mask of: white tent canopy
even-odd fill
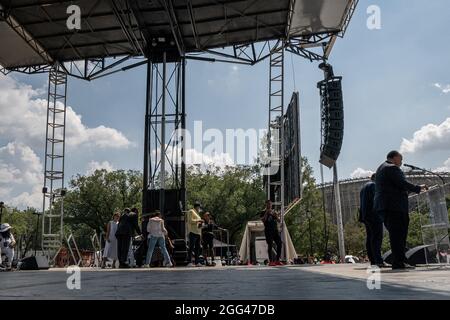
[[[264,236],[264,225],[262,221],[249,221],[247,224],[241,244],[239,254],[240,258],[243,263],[253,262],[251,255],[252,251],[252,246],[254,246],[254,238],[257,236]],[[283,242],[282,259],[292,263],[297,256],[297,255],[288,230],[284,223],[283,229],[281,233],[281,237]]]

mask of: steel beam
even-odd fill
[[[33,36],[13,17],[0,3],[0,15],[4,18],[6,23],[30,46],[43,60],[45,62],[49,64],[53,64],[54,60],[37,40],[33,38]]]

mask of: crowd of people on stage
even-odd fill
[[[426,185],[416,185],[409,183],[401,169],[403,157],[398,151],[391,151],[387,156],[386,161],[381,164],[369,182],[364,185],[360,193],[359,221],[365,224],[367,236],[366,243],[367,257],[370,263],[381,268],[404,269],[413,268],[408,264],[405,254],[409,223],[408,192],[421,193],[429,189]],[[116,212],[106,226],[105,246],[103,252],[102,266],[104,269],[111,260],[113,269],[119,262],[119,268],[127,268],[135,266],[151,267],[155,265],[167,267],[173,267],[175,263],[174,258],[174,244],[170,238],[164,221],[159,211],[142,214],[141,226],[139,226],[139,213],[137,208],[126,209],[121,212]],[[195,202],[193,208],[186,213],[185,219],[188,244],[187,257],[188,266],[215,266],[214,237],[214,232],[221,229],[214,222],[210,212],[202,210],[199,202]],[[278,266],[284,264],[280,261],[283,244],[278,227],[280,220],[279,213],[274,210],[272,202],[267,199],[265,209],[261,213],[261,219],[264,225],[264,233],[267,244],[268,266]],[[16,243],[9,224],[4,222],[0,227],[0,269],[11,269],[11,265],[14,258],[14,248]],[[388,230],[393,260],[391,266],[382,260],[381,249],[384,227]],[[321,261],[312,257],[302,259],[303,263],[334,263],[331,254]],[[140,237],[141,243],[137,249],[133,251],[133,241],[136,235]],[[155,246],[159,247],[159,258],[155,258]],[[364,263],[364,258],[359,260]]]
[[[159,267],[159,259],[155,259],[154,255],[156,246],[159,246],[159,251],[162,256],[162,266],[167,267],[172,267],[176,264],[173,258],[174,248],[174,244],[170,238],[164,222],[158,209],[152,213],[147,213],[142,215],[141,227],[138,222],[138,209],[134,208],[130,209],[126,208],[122,213],[116,212],[106,226],[106,241],[103,253],[102,269],[107,266],[108,261],[112,261],[112,268],[115,268],[117,260],[119,264],[119,268],[127,268],[137,266],[142,266],[148,268],[155,265]],[[200,203],[196,202],[193,208],[186,213],[186,223],[189,246],[187,259],[188,263],[187,266],[215,266],[214,257],[214,231],[221,229],[214,222],[209,211],[202,212]],[[136,250],[133,250],[132,241],[137,235],[142,241],[140,245]],[[142,261],[139,256],[145,257]]]
[[[420,193],[429,189],[426,185],[415,185],[410,183],[406,180],[403,171],[399,168],[402,166],[403,156],[397,151],[391,151],[387,156],[387,160],[380,165],[375,174],[372,175],[371,181],[364,185],[360,193],[360,212],[359,221],[365,224],[367,236],[366,247],[368,255],[371,265],[375,265],[381,268],[404,269],[414,268],[408,262],[405,255],[409,223],[408,192]],[[381,254],[381,250],[383,235],[383,224],[388,231],[393,260],[392,265],[387,264],[383,259]]]
[[[414,185],[406,181],[404,173],[401,169],[403,157],[398,151],[391,151],[387,156],[386,160],[371,177],[371,181],[364,185],[360,193],[360,213],[359,220],[366,226],[367,238],[366,243],[367,257],[370,263],[381,268],[391,267],[395,269],[401,269],[412,268],[407,262],[405,254],[409,223],[408,192],[420,193],[429,189],[426,185]],[[108,224],[106,236],[107,241],[104,251],[104,266],[107,259],[119,262],[119,267],[124,268],[132,265],[133,256],[131,248],[131,240],[135,234],[142,235],[144,242],[140,249],[145,255],[145,261],[139,265],[149,268],[152,264],[152,257],[157,245],[160,249],[162,266],[170,267],[174,266],[175,262],[172,257],[174,247],[159,211],[144,215],[141,228],[138,224],[138,213],[137,208],[123,210],[123,214],[116,213]],[[200,202],[195,202],[193,208],[187,212],[185,218],[188,243],[187,261],[189,266],[215,265],[214,258],[214,231],[220,228],[213,222],[210,212],[206,211],[202,212]],[[283,244],[278,227],[280,220],[279,213],[274,209],[271,201],[267,199],[265,208],[261,215],[261,220],[264,225],[264,233],[267,244],[268,266],[274,266],[284,265],[280,260]],[[383,224],[388,230],[393,259],[392,265],[386,264],[381,255],[381,248],[383,236]],[[329,254],[321,260],[311,258],[305,259],[304,263],[319,263],[323,264],[334,263],[333,256]],[[363,263],[365,259],[356,259]]]

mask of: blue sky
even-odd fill
[[[403,145],[405,161],[432,169],[450,167],[450,90],[445,90],[450,82],[450,32],[450,16],[447,0],[409,0],[369,1],[361,0],[344,39],[338,39],[329,61],[334,67],[335,74],[343,76],[345,115],[345,138],[338,166],[340,178],[359,175],[354,171],[360,168],[359,172],[372,171],[383,161],[387,152],[401,147],[404,138],[411,142]],[[84,128],[109,127],[123,147],[99,146],[91,137],[67,147],[66,173],[70,176],[79,173],[83,174],[99,165],[119,169],[141,169],[143,160],[143,136],[145,92],[145,67],[141,67],[90,82],[70,78],[67,103],[81,119]],[[189,61],[187,67],[187,121],[189,130],[195,120],[203,120],[203,128],[217,128],[223,131],[230,128],[266,128],[268,112],[268,60],[254,66],[235,66],[227,64]],[[302,152],[314,167],[317,178],[320,141],[319,97],[316,84],[323,76],[316,63],[312,63],[287,53],[285,63],[285,102],[288,102],[294,88],[300,92]],[[8,144],[16,142],[23,150],[27,145],[42,162],[44,144],[37,139],[4,134],[10,124],[0,121],[0,174],[21,170],[14,157],[7,157],[2,154]],[[17,91],[20,86],[29,85],[28,90],[39,91],[29,100],[37,100],[46,89],[47,76],[25,76],[16,74],[1,80],[0,85]],[[33,194],[33,185],[25,182],[12,188],[0,181],[0,196],[20,202],[28,197],[17,197],[24,193]],[[366,12],[367,7],[374,4],[381,8],[381,30],[369,30],[365,24],[369,16]],[[325,180],[331,180],[331,172],[325,168]],[[7,112],[11,105],[1,104],[2,112]]]

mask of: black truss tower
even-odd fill
[[[149,60],[147,66],[146,106],[144,147],[143,192],[142,207],[144,213],[149,213],[159,209],[166,221],[170,237],[174,239],[184,239],[185,235],[184,215],[186,195],[184,149],[183,130],[186,126],[185,111],[185,62],[184,58],[173,59],[164,52],[161,59],[154,63]]]

